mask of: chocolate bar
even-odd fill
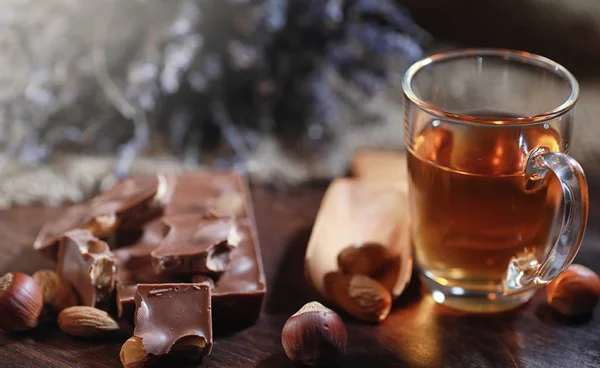
[[[255,322],[258,317],[266,289],[264,273],[253,216],[248,186],[240,176],[217,174],[217,180],[212,180],[209,174],[186,174],[183,179],[184,187],[176,187],[171,201],[165,212],[171,213],[164,218],[173,218],[178,216],[173,209],[179,208],[190,217],[213,219],[216,215],[213,204],[225,193],[230,194],[235,193],[243,198],[243,208],[240,212],[243,216],[235,221],[239,244],[229,252],[229,264],[221,275],[211,274],[214,285],[212,295],[214,328],[225,325],[238,328]],[[209,275],[195,274],[180,274],[156,273],[152,263],[151,253],[163,242],[165,228],[161,226],[162,220],[156,220],[146,226],[143,237],[135,243],[115,250],[118,266],[117,279],[117,299],[120,317],[130,319],[133,313],[133,301],[137,284],[156,284],[168,282],[177,283],[200,279],[205,280]],[[196,204],[188,207],[183,205],[181,188],[191,188],[195,186],[199,189],[197,194],[187,193],[189,201]],[[218,183],[226,190],[208,191],[201,189]],[[201,205],[203,195],[208,195],[207,205]]]
[[[202,274],[200,274],[192,276],[192,283],[206,283],[210,286],[211,290],[214,289],[215,285],[215,284],[214,280],[210,277]]]
[[[259,315],[265,293],[266,287],[261,254],[254,225],[251,220],[238,222],[238,232],[240,236],[239,245],[230,253],[230,262],[228,268],[215,282],[215,286],[212,291],[213,301],[213,323],[215,329],[221,331],[226,329],[237,328],[255,323]]]
[[[207,172],[196,172],[194,173],[186,173],[179,176],[172,193],[172,196],[165,210],[165,216],[186,214],[193,213],[216,217],[233,217],[240,218],[247,217],[247,198],[243,187],[246,185],[241,177],[235,174]]]
[[[240,238],[239,245],[231,251],[229,265],[226,271],[216,279],[212,279],[214,284],[212,296],[214,322],[216,326],[229,325],[246,325],[254,322],[259,314],[266,288],[261,257],[255,238],[255,234],[249,220],[238,220],[237,225]],[[115,251],[118,266],[117,279],[117,301],[119,309],[119,317],[130,319],[133,312],[133,301],[137,285],[142,283],[149,284],[159,284],[169,282],[184,282],[206,280],[207,275],[198,275],[190,276],[167,274],[156,274],[151,259],[152,250],[161,242],[151,238],[156,235],[145,235],[146,242],[142,241],[134,245],[120,248]],[[158,225],[154,230],[151,225],[148,234],[158,230]]]
[[[153,357],[160,357],[170,353],[180,355],[184,354],[189,358],[196,359],[203,355],[206,356],[210,354],[212,347],[212,334],[211,291],[209,285],[204,283],[193,284],[181,283],[155,285],[138,284],[135,299],[136,307],[134,336],[141,339],[145,353]]]
[[[34,243],[34,249],[43,252],[56,261],[58,243],[63,234],[68,231],[79,228],[88,230],[95,236],[100,238],[108,236],[118,230],[138,229],[144,224],[162,215],[166,204],[171,196],[174,183],[170,177],[160,175],[156,176],[132,178],[122,181],[106,192],[83,204],[76,205],[69,208],[58,218],[50,221],[43,227]]]
[[[65,233],[59,243],[57,272],[61,274],[65,280],[72,284],[78,295],[81,304],[107,310],[115,285],[115,275],[116,269],[115,260],[107,244],[92,235],[89,230],[75,229]]]
[[[168,273],[189,274],[200,273],[221,274],[226,268],[229,262],[229,252],[239,244],[239,234],[237,233],[235,220],[229,219],[207,219],[200,215],[191,214],[174,216],[163,218],[162,221],[168,229],[167,235],[158,247],[152,251],[151,256],[156,273]]]

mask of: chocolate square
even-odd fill
[[[247,217],[247,203],[248,198],[243,190],[243,179],[238,175],[230,173],[202,172],[195,172],[191,173],[185,173],[179,176],[175,185],[171,199],[165,210],[165,216],[187,214],[202,214],[208,217],[226,217],[243,218]]]
[[[134,336],[141,338],[144,349],[150,356],[158,357],[181,350],[191,351],[193,358],[210,355],[212,347],[212,333],[211,292],[209,285],[204,283],[191,284],[185,283],[165,284],[139,284],[135,298],[136,307]]]
[[[238,246],[239,238],[235,220],[223,218],[205,218],[201,215],[190,214],[192,215],[179,215],[162,218],[162,221],[168,229],[166,236],[159,246],[151,252],[152,260],[156,273],[189,274],[201,273],[218,275],[225,271],[229,263],[231,250]]]

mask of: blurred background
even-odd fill
[[[401,77],[410,63],[435,52],[464,47],[504,47],[538,53],[565,65],[579,79],[583,91],[577,108],[575,134],[571,154],[582,163],[587,172],[594,171],[600,149],[597,143],[600,127],[594,120],[600,115],[600,2],[585,0],[522,0],[518,1],[452,0],[103,0],[0,0],[0,208],[29,204],[59,205],[64,201],[78,201],[126,176],[157,171],[179,171],[206,168],[246,172],[253,181],[270,183],[283,188],[344,174],[353,152],[360,148],[404,149]]]

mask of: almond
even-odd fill
[[[78,299],[72,286],[56,272],[51,270],[41,270],[34,273],[32,276],[39,286],[43,296],[43,300],[44,304],[50,307],[53,312],[58,313],[67,308],[78,305]]]
[[[119,325],[104,311],[88,306],[75,306],[63,310],[58,317],[58,324],[62,331],[70,335],[82,337],[100,337],[105,336],[115,331],[119,330]]]
[[[371,243],[365,244],[355,244],[348,247],[341,251],[338,256],[338,265],[341,272],[345,274],[359,274],[368,276],[379,282],[393,294],[401,271],[401,258],[399,255],[392,253],[390,249],[380,244]]]
[[[349,314],[363,321],[370,322],[381,322],[388,316],[392,305],[392,297],[390,292],[379,282],[365,275],[349,275],[338,272],[334,272],[326,275],[325,280],[326,289],[329,294],[340,307]]]

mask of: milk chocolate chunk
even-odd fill
[[[247,206],[247,193],[244,192],[244,183],[243,178],[238,175],[227,173],[201,172],[186,173],[179,176],[175,185],[171,199],[165,210],[166,216],[173,215],[188,214],[192,213],[205,215],[209,217],[229,217],[240,218],[247,217],[248,213]]]
[[[239,244],[240,238],[235,220],[225,218],[208,219],[201,215],[191,215],[168,216],[161,221],[169,228],[167,235],[158,248],[152,251],[152,260],[156,273],[196,274],[201,273],[219,274],[225,271],[229,262],[231,250]]]
[[[218,331],[224,330],[228,331],[242,328],[255,322],[258,318],[266,290],[265,278],[255,230],[250,220],[238,220],[236,224],[240,238],[239,245],[231,251],[229,267],[218,278],[214,279],[199,275],[191,275],[192,282],[204,283],[212,287],[213,324]],[[149,230],[143,238],[148,242],[141,242],[134,245],[121,248],[115,251],[118,264],[117,301],[121,318],[130,319],[134,310],[134,299],[138,283],[156,284],[171,282],[189,282],[189,276],[185,275],[164,274],[156,274],[152,265],[150,253],[157,245],[161,227],[156,226],[153,231]],[[146,226],[152,228],[155,222]]]
[[[42,251],[56,261],[58,243],[62,235],[69,230],[80,228],[88,230],[96,237],[103,238],[119,230],[127,230],[138,229],[146,223],[162,215],[166,204],[170,198],[176,181],[169,177],[159,175],[157,176],[130,178],[119,183],[109,190],[85,203],[70,207],[56,219],[50,221],[43,227],[34,243],[34,249]]]
[[[90,202],[91,218],[86,225],[99,237],[105,236],[117,230],[139,229],[144,224],[162,215],[166,204],[172,195],[172,190],[175,184],[175,179],[162,175],[131,178],[122,181],[109,190],[94,198]]]
[[[66,232],[61,239],[58,252],[58,261],[57,272],[61,274],[65,280],[72,284],[78,295],[82,305],[90,306],[102,309],[107,309],[115,286],[115,277],[116,267],[114,257],[106,243],[93,236],[89,230],[76,229]]]
[[[168,354],[175,355],[183,355],[187,358],[197,359],[210,354],[212,347],[212,334],[211,291],[209,286],[204,283],[195,284],[191,283],[169,283],[165,284],[138,284],[135,300],[136,308],[134,336],[140,338],[145,352],[152,357],[160,357]]]
[[[229,331],[238,329],[255,323],[259,316],[266,290],[266,286],[261,254],[254,225],[249,219],[238,223],[240,238],[239,246],[231,252],[229,268],[215,281],[215,286],[212,291],[213,313],[214,328],[220,331]]]
[[[217,179],[213,179],[212,174],[200,173],[190,173],[178,178],[178,183],[187,186],[187,197],[180,197],[182,186],[177,190],[166,210],[167,218],[183,213],[189,215],[196,214],[199,218],[214,219],[209,207],[199,205],[207,198],[211,198],[212,203],[224,193],[232,193],[241,194],[243,201],[243,216],[238,216],[235,222],[239,240],[239,245],[230,251],[228,268],[220,275],[205,275],[212,276],[208,279],[195,273],[185,274],[155,273],[150,253],[162,242],[165,232],[159,225],[163,220],[155,220],[144,227],[144,237],[135,244],[123,247],[114,251],[118,261],[118,276],[117,299],[120,306],[122,318],[132,319],[135,307],[134,298],[138,284],[174,283],[199,281],[208,284],[214,283],[212,294],[213,325],[216,331],[221,332],[238,330],[255,323],[259,316],[266,289],[264,270],[253,214],[248,185],[242,177],[232,174],[215,174]],[[206,187],[218,188],[212,184],[222,183],[227,190],[205,191]],[[191,202],[197,205],[186,206],[186,202]],[[194,191],[195,186],[200,189]]]
[[[214,279],[211,278],[211,277],[201,274],[197,274],[199,275],[194,275],[192,278],[192,282],[195,283],[206,283],[210,286],[211,290],[214,289],[215,285]]]
[[[151,252],[158,247],[164,238],[164,224],[159,220],[155,220],[143,227],[143,234],[136,243],[116,249],[114,253],[117,264],[117,270],[116,277],[117,281],[116,292],[116,297],[119,318],[123,317],[129,319],[133,316],[135,308],[135,296],[138,283],[150,283],[154,284],[185,281],[185,279],[180,280],[171,275],[165,274],[157,274],[154,270],[152,263]]]
[[[88,219],[90,211],[88,206],[84,204],[79,205],[75,205],[68,208],[57,218],[46,223],[42,228],[34,242],[34,249],[42,252],[48,257],[56,261],[58,254],[58,245],[61,238],[67,231],[82,227],[85,225],[86,219]]]

